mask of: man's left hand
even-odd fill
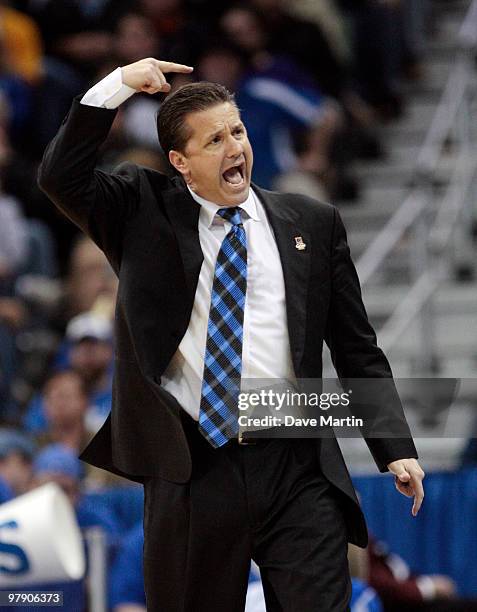
[[[412,509],[412,515],[416,516],[422,504],[424,497],[424,491],[422,481],[425,475],[417,460],[413,458],[396,460],[387,465],[390,472],[394,474],[395,478],[395,485],[398,491],[408,497],[414,497],[414,501]]]

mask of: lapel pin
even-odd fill
[[[297,236],[296,238],[295,236],[295,248],[300,251],[302,251],[306,249],[306,245],[303,241],[303,239],[301,236]]]

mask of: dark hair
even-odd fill
[[[77,379],[79,386],[81,394],[87,397],[88,395],[88,391],[86,385],[84,381],[78,372],[70,368],[63,370],[57,370],[52,372],[48,374],[43,384],[43,393],[47,392],[47,389],[53,382],[66,377],[73,377]]]
[[[166,97],[157,114],[157,127],[159,142],[167,159],[170,149],[183,152],[191,135],[190,130],[185,121],[186,117],[189,113],[202,111],[219,104],[228,102],[235,105],[235,97],[227,88],[220,84],[202,81],[184,85],[180,87],[173,93]]]

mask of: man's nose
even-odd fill
[[[243,147],[242,143],[238,140],[231,134],[230,134],[227,141],[227,157],[236,157],[243,153]]]

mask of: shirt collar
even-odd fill
[[[208,200],[197,194],[187,185],[188,190],[195,201],[200,204],[201,208],[200,214],[206,226],[210,228],[212,224],[217,223],[223,224],[223,219],[216,213],[219,209],[224,207],[216,204]],[[256,200],[256,196],[251,187],[247,199],[242,203],[238,205],[247,215],[250,218],[255,221],[260,221],[257,208]]]

